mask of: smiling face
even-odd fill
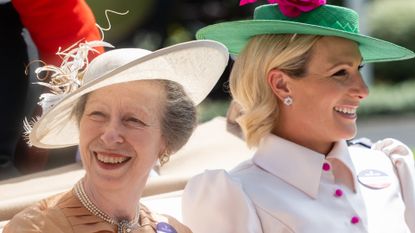
[[[310,60],[307,66],[307,71],[304,77],[297,79],[290,79],[288,86],[290,91],[289,95],[293,98],[293,104],[290,106],[281,105],[281,118],[275,131],[293,141],[309,148],[323,153],[330,149],[333,142],[344,139],[349,139],[355,136],[356,132],[356,111],[360,103],[368,94],[368,89],[364,82],[360,73],[362,58],[359,51],[358,46],[355,42],[346,39],[335,37],[323,37],[313,46]]]
[[[160,126],[165,99],[163,86],[159,82],[149,81],[135,81],[126,83],[118,84],[99,89],[89,94],[80,122],[80,151],[84,167],[86,171],[86,183],[100,188],[124,188],[143,187],[150,171],[158,158],[164,151],[165,147]]]

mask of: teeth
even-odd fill
[[[356,114],[356,109],[354,108],[337,107],[336,107],[335,108],[334,107],[335,111],[343,113],[353,115],[351,114]]]
[[[127,157],[120,157],[106,156],[101,154],[97,154],[97,156],[98,160],[104,163],[118,164],[123,162],[127,160],[129,158]]]

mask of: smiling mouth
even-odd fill
[[[130,157],[120,156],[110,156],[95,152],[94,153],[94,154],[98,161],[102,163],[112,165],[116,165],[120,164],[125,163],[131,159]]]
[[[353,118],[356,117],[356,112],[357,108],[353,108],[341,107],[334,107],[334,110],[337,112]]]

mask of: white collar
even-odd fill
[[[322,171],[323,164],[326,158],[335,158],[341,161],[351,173],[353,177],[355,191],[356,187],[355,173],[349,153],[346,142],[342,141],[337,142],[327,156],[327,157],[323,154],[319,153],[297,144],[272,134],[270,134],[261,140],[259,147],[252,159],[255,164],[304,192],[313,198],[317,198]]]

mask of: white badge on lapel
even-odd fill
[[[368,188],[375,189],[381,189],[386,188],[390,186],[392,182],[392,180],[390,176],[384,172],[378,170],[372,169],[368,169],[361,171],[357,176],[359,182],[363,185]]]

